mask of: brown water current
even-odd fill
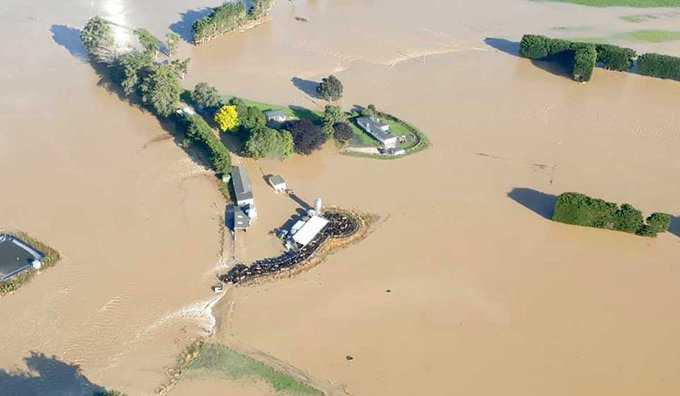
[[[339,156],[334,148],[285,162],[241,160],[249,170],[260,217],[248,234],[238,234],[233,251],[244,262],[277,254],[283,248],[268,232],[286,222],[298,204],[266,187],[263,174],[281,174],[298,196],[310,203],[320,195],[324,202],[380,215],[381,220],[367,240],[333,254],[327,262],[293,279],[234,290],[209,313],[214,296],[209,289],[222,260],[219,230],[224,203],[209,172],[189,157],[155,119],[97,85],[98,77],[83,59],[77,31],[92,14],[101,14],[124,26],[145,26],[161,37],[170,25],[185,33],[182,14],[211,5],[196,0],[168,1],[7,0],[0,7],[0,87],[0,159],[0,227],[22,229],[61,251],[63,260],[15,293],[0,300],[0,395],[30,394],[17,376],[31,350],[80,367],[90,383],[119,389],[133,395],[151,395],[189,338],[208,332],[216,319],[216,340],[246,344],[357,395],[469,394],[480,395],[674,395],[680,393],[680,316],[680,225],[655,239],[552,223],[548,219],[554,194],[576,191],[654,211],[680,214],[679,103],[680,83],[597,69],[591,83],[579,84],[515,56],[516,42],[525,31],[567,37],[557,26],[582,30],[572,36],[597,36],[631,29],[620,17],[637,11],[523,1],[433,1],[422,7],[404,0],[279,1],[265,25],[194,48],[183,44],[180,53],[193,59],[184,86],[207,80],[223,92],[266,102],[320,107],[305,91],[322,77],[334,72],[345,84],[344,108],[371,103],[422,128],[434,145],[427,151],[393,162]],[[59,374],[50,364],[39,373],[45,380],[29,389],[40,394],[84,394],[92,386]],[[177,394],[209,394],[229,382],[194,380],[178,385]],[[678,43],[629,44],[636,48],[680,55]],[[241,385],[244,395],[267,391],[261,384]]]

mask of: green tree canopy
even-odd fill
[[[176,72],[170,65],[153,65],[143,78],[139,87],[143,102],[148,105],[160,116],[166,117],[176,110],[178,106],[181,89]]]
[[[337,123],[333,125],[334,137],[340,142],[344,143],[350,140],[354,137],[354,132],[350,125],[344,122],[340,122],[342,123]]]
[[[214,108],[218,108],[223,104],[218,91],[215,87],[208,84],[204,82],[199,82],[191,93],[191,97],[195,105],[199,108],[204,110]]]
[[[160,42],[151,32],[144,28],[139,28],[134,30],[134,34],[136,35],[144,53],[155,59],[157,55],[160,50]]]
[[[143,71],[148,68],[152,67],[153,63],[152,59],[146,54],[139,51],[131,51],[117,58],[112,67],[116,78],[121,85],[126,95],[130,95],[137,90],[142,77]]]
[[[331,101],[335,101],[341,98],[343,93],[343,86],[339,79],[332,75],[331,74],[328,78],[323,78],[321,82],[317,87],[317,91],[323,99]]]
[[[322,128],[325,134],[330,137],[334,133],[333,126],[337,123],[342,123],[347,121],[347,117],[339,106],[330,105],[326,105],[324,111]]]
[[[262,126],[259,126],[252,130],[248,139],[245,144],[244,152],[247,156],[258,159],[261,158],[270,158],[285,159],[292,155],[294,147],[293,139],[291,135],[288,131],[279,131]]]
[[[254,106],[237,106],[238,115],[242,126],[249,130],[266,126],[266,118],[262,110]]]
[[[165,46],[166,44],[167,54],[169,57],[173,57],[176,53],[181,39],[180,35],[174,32],[168,32],[166,35]]]
[[[115,57],[115,42],[112,29],[110,23],[104,19],[98,16],[94,16],[88,20],[81,33],[81,40],[83,45],[94,58],[99,62],[110,62]]]

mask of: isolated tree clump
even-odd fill
[[[346,123],[343,122],[333,125],[335,139],[342,143],[344,143],[350,140],[354,137],[354,132],[350,125]]]
[[[144,28],[138,28],[134,30],[135,37],[136,36],[143,51],[145,53],[155,60],[160,50],[160,42],[151,32]]]
[[[274,158],[283,160],[289,157],[293,153],[294,147],[293,139],[291,133],[287,131],[279,131],[263,126],[259,126],[252,130],[248,139],[245,144],[244,150],[244,154],[252,158]]]
[[[83,45],[94,58],[99,62],[109,62],[113,60],[115,56],[115,42],[112,29],[110,23],[104,19],[98,16],[94,16],[88,20],[81,33],[80,37]]]
[[[236,106],[232,105],[224,105],[217,111],[214,117],[214,121],[218,124],[219,127],[222,132],[229,131],[234,131],[239,125],[239,120],[236,108]]]
[[[327,136],[322,132],[321,127],[308,120],[296,120],[288,123],[287,128],[290,132],[293,139],[295,152],[306,155],[308,155],[317,150],[326,142]]]
[[[181,37],[178,33],[170,31],[166,35],[165,45],[167,51],[166,53],[168,57],[173,57],[176,53],[180,43]]]
[[[649,53],[651,54],[645,54],[639,57],[637,63],[637,70],[640,74],[665,79],[671,79],[680,81],[680,57],[678,57]]]
[[[317,87],[317,91],[323,99],[331,101],[335,101],[341,98],[343,93],[343,86],[340,80],[331,74],[328,78],[323,78],[321,82]]]
[[[644,220],[641,212],[628,203],[620,206],[616,204],[577,193],[563,193],[556,200],[552,220],[565,223],[620,231],[654,237],[657,233],[667,231],[670,225],[670,216],[662,213],[654,213]]]
[[[191,93],[191,98],[195,106],[202,110],[206,110],[220,107],[223,104],[218,91],[215,87],[204,82],[200,82],[195,85],[194,89]]]
[[[148,55],[139,51],[132,51],[118,57],[111,65],[112,74],[121,86],[125,94],[129,96],[138,90],[145,71],[153,66],[153,61]]]

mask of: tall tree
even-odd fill
[[[181,61],[179,60],[173,60],[170,62],[170,66],[181,79],[184,79],[185,75],[188,71],[188,66],[190,62],[191,58],[187,58]]]
[[[204,82],[199,82],[195,87],[191,94],[191,97],[195,105],[202,110],[220,107],[222,103],[218,90],[215,87],[211,86]]]
[[[224,105],[217,111],[214,117],[214,121],[217,123],[219,127],[222,132],[231,131],[236,131],[236,129],[239,125],[239,120],[235,105]]]
[[[83,45],[94,58],[99,62],[109,62],[113,60],[115,56],[115,42],[112,29],[110,23],[104,19],[98,16],[94,16],[88,20],[81,33],[80,37]]]
[[[344,143],[350,140],[354,137],[354,132],[351,127],[351,126],[346,123],[343,122],[335,124],[333,127],[334,131],[334,136],[339,142]]]
[[[143,78],[139,88],[144,103],[152,107],[157,114],[163,117],[169,116],[178,106],[181,89],[176,72],[168,65],[154,65],[148,69],[148,73]]]
[[[129,95],[136,91],[142,78],[143,71],[153,65],[151,58],[144,53],[137,51],[132,51],[117,58],[113,65],[113,69],[126,95]]]
[[[165,44],[167,49],[167,53],[168,57],[172,57],[176,54],[179,44],[181,38],[179,34],[176,33],[171,31],[166,34],[166,40]]]
[[[134,30],[134,34],[136,35],[141,46],[144,52],[155,60],[160,50],[160,44],[158,39],[145,28],[139,28]]]
[[[343,93],[343,86],[339,79],[337,79],[334,75],[330,75],[329,77],[323,78],[321,82],[317,87],[317,91],[323,99],[331,101],[335,101],[341,98]]]
[[[244,152],[247,156],[258,159],[261,158],[270,158],[285,159],[292,155],[294,147],[293,139],[289,131],[278,131],[262,126],[257,126],[251,133],[245,144]]]
[[[342,109],[338,106],[330,105],[326,105],[324,111],[322,128],[324,132],[328,137],[332,136],[334,131],[333,126],[337,123],[346,122],[346,117]]]

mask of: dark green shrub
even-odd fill
[[[201,116],[183,114],[177,116],[177,121],[184,129],[186,139],[197,145],[208,153],[210,160],[211,166],[217,174],[229,173],[231,166],[231,161],[230,154],[220,139],[217,138],[212,129]]]
[[[520,42],[520,56],[531,59],[541,59],[549,55],[549,46],[548,41],[551,40],[546,37],[538,35],[524,35]]]
[[[195,21],[192,26],[193,40],[194,44],[198,44],[209,40],[237,29],[246,18],[247,14],[243,3],[239,1],[235,2],[227,2],[220,6],[213,8],[210,14]]]
[[[556,200],[552,220],[564,223],[585,226],[614,230],[637,234],[637,235],[653,237],[659,232],[664,232],[670,225],[670,216],[662,213],[654,213],[647,218],[646,224],[641,212],[629,204],[618,205],[614,203],[590,197],[583,194],[567,192],[560,195]]]
[[[574,79],[577,81],[588,81],[591,79],[594,67],[596,62],[597,54],[594,44],[574,44],[574,61],[572,74]]]
[[[680,57],[676,57],[657,54],[644,54],[638,58],[637,65],[637,72],[643,75],[667,79],[671,79],[680,81]]]
[[[597,56],[597,62],[601,62],[605,69],[620,71],[628,71],[632,66],[633,60],[637,55],[633,49],[620,47],[607,44],[596,44]]]
[[[646,221],[648,225],[652,230],[655,233],[665,232],[669,229],[671,221],[671,216],[664,213],[660,213],[656,212],[658,213],[653,213],[648,217]]]

